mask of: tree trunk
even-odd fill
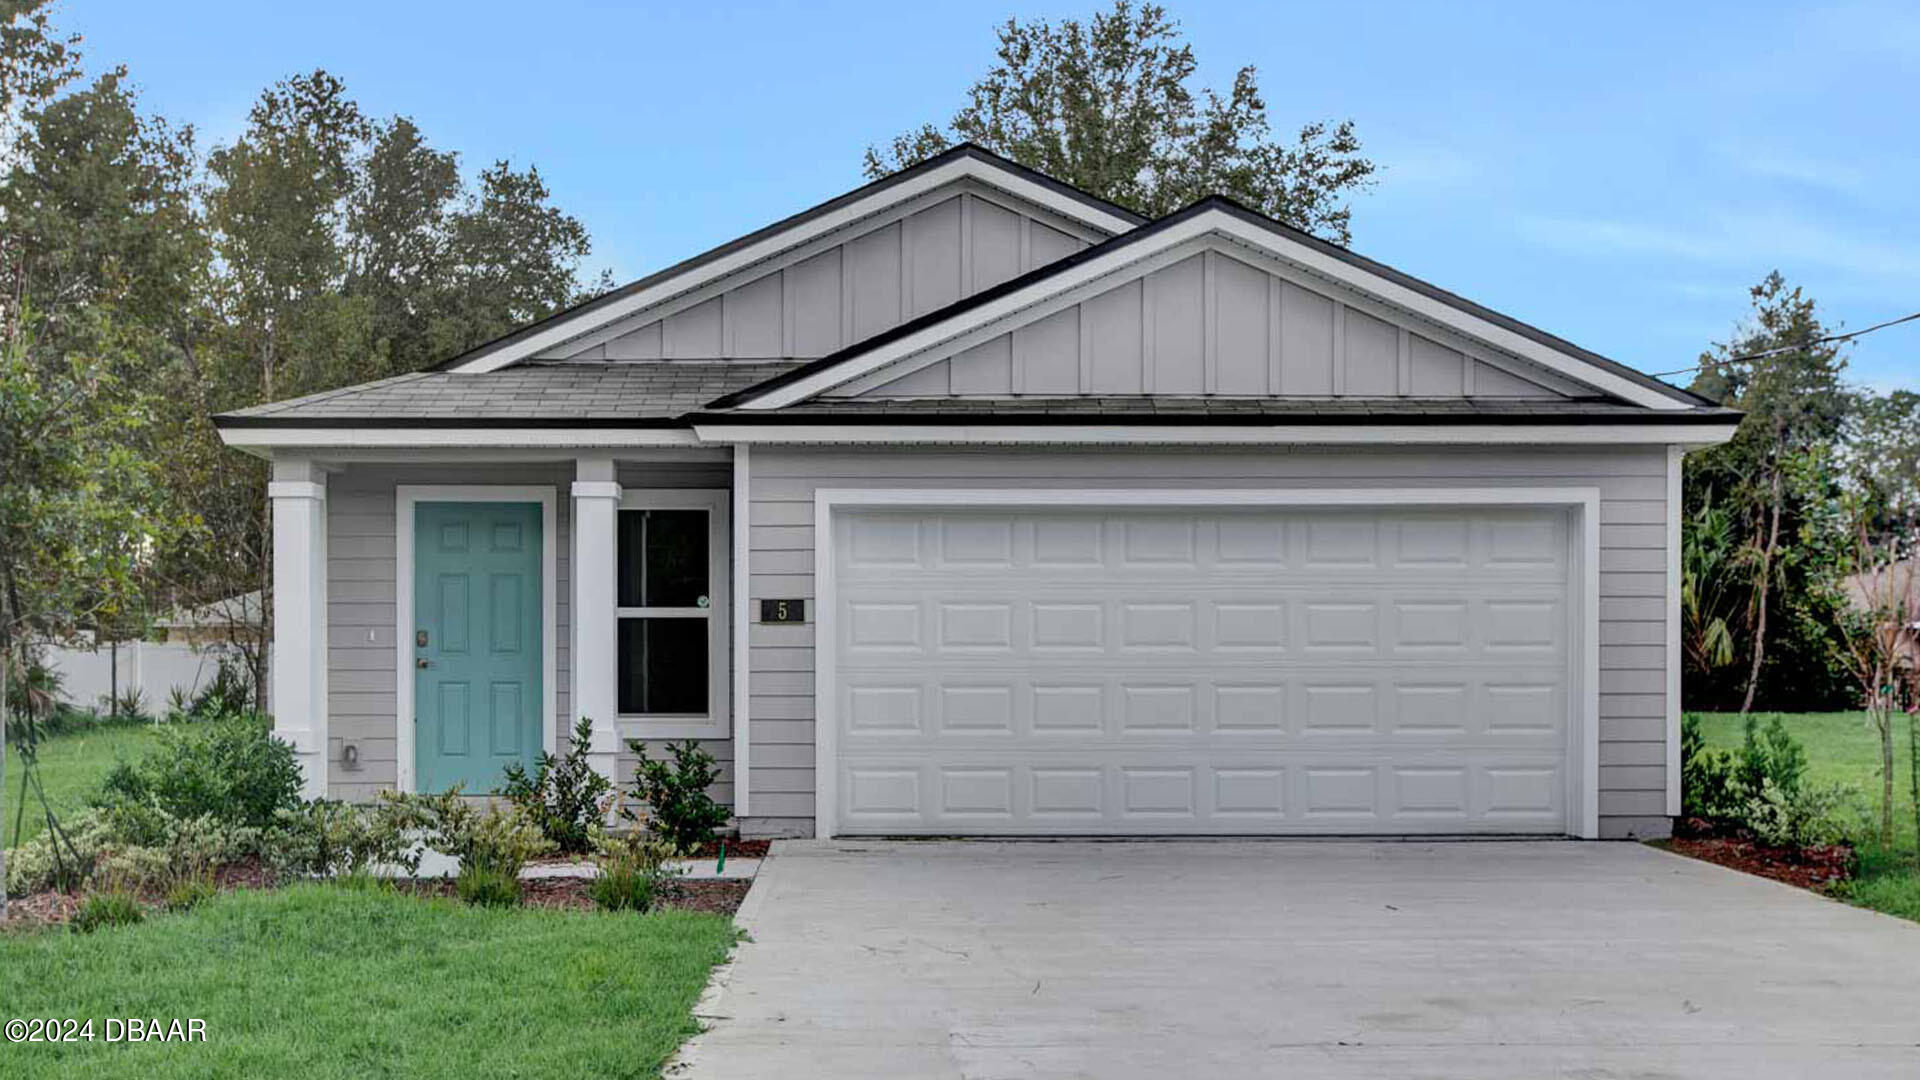
[[[0,792],[4,792],[7,755],[7,727],[9,691],[10,657],[5,633],[0,633]],[[6,847],[4,839],[0,837],[0,923],[4,923],[8,916],[8,898],[6,860]],[[0,620],[6,617],[4,605],[0,605]]]
[[[1888,704],[1877,691],[1869,699],[1869,706],[1881,736],[1882,772],[1883,780],[1881,826],[1881,843],[1890,852],[1894,847],[1893,822],[1893,809],[1895,761],[1893,735],[1893,717]]]
[[[1772,477],[1771,489],[1772,505],[1768,538],[1762,552],[1751,665],[1740,713],[1743,719],[1751,710],[1763,664],[1766,639],[1772,567],[1778,544],[1782,513],[1782,476],[1777,466]]]

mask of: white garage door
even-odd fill
[[[1264,509],[1239,510],[847,510],[835,515],[830,737],[836,834],[1566,833],[1570,620],[1568,516],[1563,511]]]

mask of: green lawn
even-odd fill
[[[1904,718],[1896,718],[1895,813],[1896,843],[1893,853],[1874,849],[1868,837],[1857,838],[1862,847],[1858,877],[1841,893],[1849,902],[1920,922],[1920,871],[1916,870],[1915,825],[1908,773],[1910,757]],[[1862,712],[1755,714],[1763,725],[1776,714],[1807,750],[1810,779],[1822,782],[1840,782],[1856,786],[1876,823],[1881,792],[1879,737]],[[1703,736],[1711,747],[1737,748],[1743,742],[1743,724],[1737,714],[1700,713]]]
[[[0,1051],[9,1080],[70,1077],[189,1078],[228,1076],[323,1078],[603,1078],[656,1076],[667,1057],[699,1027],[690,1014],[714,967],[727,956],[737,933],[725,917],[678,911],[615,915],[531,909],[485,909],[385,892],[308,884],[277,891],[228,893],[185,915],[153,916],[143,925],[80,935],[54,931],[0,938],[0,997],[6,1017],[93,1017],[100,1035],[105,1017],[203,1018],[206,1043],[122,1045],[3,1045]]]
[[[82,810],[118,761],[139,759],[157,739],[157,729],[150,724],[138,725],[110,725],[45,739],[39,747],[39,772],[50,802],[58,813],[69,814]],[[0,830],[0,842],[15,847],[14,831],[22,784],[20,758],[9,747]],[[30,797],[21,839],[31,838],[44,829],[44,818],[37,818],[38,800]]]
[[[1839,782],[1853,785],[1877,814],[1881,792],[1879,739],[1863,712],[1755,714],[1762,726],[1776,715],[1782,718],[1788,729],[1805,747],[1809,762],[1809,778],[1819,782]],[[1909,758],[1904,718],[1896,719],[1895,821],[1899,846],[1911,849],[1914,838],[1913,806],[1908,779]],[[1733,749],[1742,745],[1744,729],[1739,715],[1731,713],[1697,713],[1708,746]]]

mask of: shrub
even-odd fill
[[[167,717],[170,722],[194,722],[218,718],[250,710],[253,699],[250,676],[245,664],[236,657],[221,656],[214,677],[190,695],[176,686],[170,691]]]
[[[420,811],[429,847],[458,861],[457,894],[473,903],[493,903],[510,893],[516,903],[519,895],[518,876],[527,861],[550,850],[552,845],[522,810],[511,804],[478,809],[462,797],[457,789],[442,796],[415,797],[411,802]]]
[[[209,816],[222,822],[262,829],[272,826],[280,811],[300,806],[301,775],[291,747],[272,736],[265,718],[255,715],[233,715],[191,728],[161,730],[161,743],[140,762],[118,765],[109,775],[96,804],[110,809],[132,805],[156,807],[175,817],[189,819]]]
[[[101,855],[114,840],[114,829],[107,815],[97,809],[75,815],[62,823],[60,838],[51,830],[40,833],[6,854],[6,888],[9,896],[18,897],[52,888],[73,891],[89,880]]]
[[[671,863],[676,851],[666,841],[642,832],[634,832],[622,838],[603,833],[599,836],[595,856],[598,872],[588,891],[598,907],[608,911],[628,910],[642,912],[650,910],[663,890],[681,871]]]
[[[1790,790],[1782,788],[1769,777],[1758,792],[1747,800],[1743,816],[1745,825],[1759,841],[1770,846],[1797,849],[1835,844],[1845,839],[1847,831],[1840,812],[1855,799],[1855,791],[1843,785],[1802,784]]]
[[[1763,732],[1756,716],[1750,715],[1745,718],[1743,746],[1735,758],[1737,779],[1741,787],[1749,796],[1759,794],[1769,782],[1789,795],[1799,789],[1807,767],[1807,759],[1804,749],[1791,735],[1781,717],[1771,716]]]
[[[1706,747],[1698,716],[1686,715],[1682,722],[1682,775],[1683,811],[1686,815],[1718,821],[1735,820],[1744,806],[1745,796],[1736,783],[1734,758],[1730,752]]]
[[[504,796],[526,813],[560,854],[579,855],[592,852],[594,829],[601,823],[613,785],[590,766],[588,756],[592,730],[591,719],[582,716],[573,731],[567,756],[560,758],[541,752],[532,777],[517,763],[506,765]]]
[[[461,900],[471,905],[495,907],[511,907],[519,904],[521,897],[521,886],[517,875],[494,867],[482,865],[463,865],[455,879],[455,893]]]
[[[648,828],[682,853],[689,853],[712,840],[731,815],[707,794],[718,775],[715,758],[691,739],[667,745],[673,762],[650,759],[642,742],[629,740],[629,747],[638,759],[634,794],[649,807]]]
[[[427,824],[419,804],[408,796],[384,792],[376,803],[364,805],[317,799],[279,812],[269,852],[277,870],[284,874],[309,874],[324,877],[370,874],[375,867],[395,867],[416,875],[424,853],[412,835]]]
[[[170,883],[164,894],[163,905],[168,912],[179,913],[191,910],[216,895],[217,889],[211,875],[183,876]]]
[[[121,888],[89,895],[70,922],[71,931],[78,933],[91,933],[100,929],[136,925],[144,920],[145,912],[132,893]]]

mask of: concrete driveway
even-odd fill
[[[1920,1077],[1920,927],[1634,844],[1550,842],[1404,843],[1243,842],[783,843],[762,870],[741,917],[751,936],[704,1007],[711,1028],[684,1052],[679,1076],[723,1078],[1155,1077],[1458,1078]]]

